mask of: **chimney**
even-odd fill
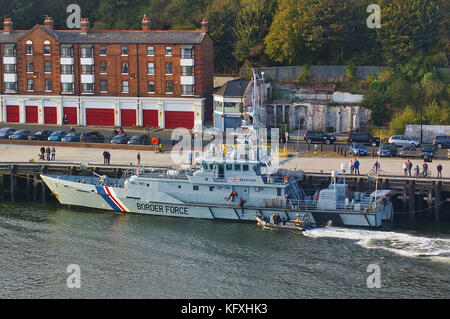
[[[208,22],[206,18],[205,17],[202,21],[201,26],[202,28],[201,29],[202,33],[207,33],[208,31]]]
[[[8,33],[12,32],[13,28],[13,23],[11,18],[4,18],[4,32]]]
[[[142,30],[145,31],[150,31],[150,20],[145,13],[141,22],[142,26]]]
[[[90,24],[88,18],[81,18],[81,33],[83,34],[87,34],[89,32],[89,28]]]
[[[52,30],[54,29],[54,22],[52,18],[47,16],[46,18],[45,16],[44,25],[45,27]]]

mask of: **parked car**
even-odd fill
[[[370,145],[374,147],[379,146],[380,144],[380,139],[376,137],[374,137],[366,133],[358,132],[353,132],[349,134],[348,141],[349,143],[358,142],[364,144]]]
[[[97,143],[104,143],[105,139],[105,138],[102,134],[97,131],[93,131],[89,132],[85,132],[80,135],[80,142]]]
[[[392,157],[397,155],[397,148],[395,144],[382,144],[377,153],[380,157]]]
[[[127,134],[119,134],[115,136],[111,141],[112,144],[128,144],[126,143],[130,140],[130,136]]]
[[[66,142],[79,142],[80,140],[81,133],[79,132],[71,132],[73,133],[69,133],[62,138],[61,141]]]
[[[366,156],[367,154],[367,150],[363,144],[362,143],[358,143],[354,142],[350,145],[349,152],[351,154],[353,154],[357,156]]]
[[[450,135],[446,135],[448,136],[436,136],[436,137],[433,141],[433,145],[437,146],[437,148],[441,149],[445,148],[450,149]]]
[[[16,130],[15,128],[5,127],[4,127],[0,129],[0,139],[9,139],[9,136],[13,134]]]
[[[67,133],[65,131],[59,130],[54,132],[48,137],[48,141],[61,141],[61,140]]]
[[[336,137],[325,133],[320,131],[307,131],[304,136],[304,140],[309,144],[314,143],[320,143],[331,144],[335,142],[336,141]]]
[[[416,148],[413,146],[403,146],[398,152],[398,156],[405,157],[416,157],[420,155]]]
[[[33,134],[32,133],[31,131],[22,129],[24,130],[19,130],[14,132],[14,133],[9,136],[9,139],[14,140],[27,140],[29,135]]]
[[[411,146],[418,147],[420,144],[420,142],[406,135],[394,135],[396,136],[391,136],[389,139],[389,143],[394,144],[399,147],[406,146]]]
[[[128,142],[128,144],[137,145],[147,145],[151,144],[150,137],[147,135],[134,135]]]
[[[434,156],[435,148],[434,146],[423,146],[421,150],[421,156],[424,160],[426,162],[432,162],[433,156]]]
[[[45,130],[43,131],[39,131],[29,136],[28,137],[29,140],[40,140],[38,141],[44,140],[48,140],[48,138],[53,132],[49,130]]]

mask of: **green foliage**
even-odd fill
[[[408,106],[402,112],[396,113],[393,116],[390,122],[389,121],[389,126],[392,133],[393,134],[403,134],[405,130],[406,125],[409,124],[419,124],[420,122],[420,114],[419,114],[412,108]]]
[[[375,89],[369,89],[368,93],[364,95],[363,101],[361,102],[361,106],[365,107],[372,111],[371,118],[374,125],[379,126],[383,126],[390,115],[390,111],[385,106],[389,103],[389,99],[387,95]]]
[[[310,66],[306,64],[301,67],[301,72],[297,78],[298,82],[302,83],[306,83],[310,79],[312,75],[312,71],[310,70]]]

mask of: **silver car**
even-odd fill
[[[418,147],[420,144],[420,142],[406,135],[398,135],[394,136],[391,136],[389,139],[389,143],[394,144],[399,147],[406,146],[411,146]]]

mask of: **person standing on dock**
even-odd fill
[[[52,147],[51,154],[51,160],[55,160],[56,152],[56,151],[55,147]]]
[[[409,159],[407,162],[409,176],[411,177],[411,173],[413,165],[411,161]]]
[[[46,150],[47,160],[48,161],[50,161],[51,151],[49,145]]]
[[[109,151],[107,151],[107,162],[108,166],[110,163],[111,155]]]
[[[40,152],[41,154],[40,159],[44,160],[45,158],[45,150],[46,152],[45,146],[43,146],[40,148]]]
[[[141,157],[140,153],[138,151],[137,158],[137,164],[140,165]]]
[[[108,155],[106,149],[103,153],[104,161],[104,165],[108,164],[107,163],[107,157]]]
[[[437,176],[438,178],[442,178],[442,168],[443,168],[441,164],[442,163],[438,163],[437,168]]]
[[[360,164],[358,160],[356,158],[353,165],[354,167],[355,174],[359,175],[360,173],[359,168]]]
[[[403,165],[404,176],[407,176],[408,169],[408,165],[407,162],[404,162]]]
[[[352,160],[350,160],[349,163],[350,170],[350,174],[353,174],[354,172],[354,165]]]

